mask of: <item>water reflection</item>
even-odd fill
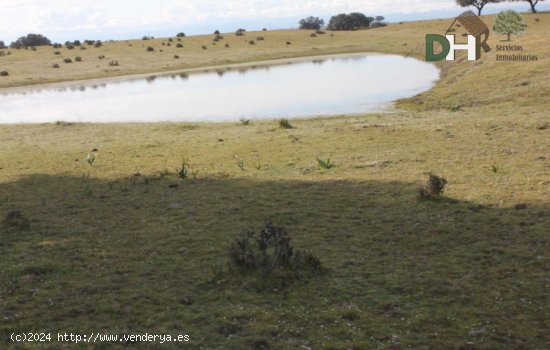
[[[358,113],[373,111],[396,99],[413,95],[431,87],[439,75],[435,66],[414,59],[391,55],[358,55],[345,57],[314,59],[310,61],[270,66],[264,65],[241,66],[232,68],[204,69],[196,73],[182,73],[166,75],[152,75],[147,77],[78,85],[4,90],[0,95],[0,123],[39,122],[53,122],[60,120],[69,122],[194,121],[212,121],[237,120],[242,117],[253,119]]]

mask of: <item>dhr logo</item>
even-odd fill
[[[444,59],[448,61],[455,61],[455,50],[466,50],[468,53],[468,60],[473,61],[478,60],[481,56],[481,49],[488,53],[492,48],[486,43],[489,37],[489,29],[482,20],[471,11],[466,11],[457,17],[446,32],[445,36],[434,34],[426,34],[426,61],[439,61]],[[466,44],[460,44],[456,43],[454,34],[448,35],[449,31],[457,21],[465,28],[468,33]],[[438,42],[442,48],[441,53],[434,53],[434,43]]]

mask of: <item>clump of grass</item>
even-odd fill
[[[231,272],[235,272],[244,275],[253,275],[263,278],[274,278],[283,285],[287,286],[296,279],[310,273],[319,274],[323,272],[322,264],[319,258],[308,251],[299,250],[294,248],[291,242],[291,239],[285,228],[275,226],[271,223],[266,223],[259,233],[252,231],[239,236],[231,243],[228,249],[228,255],[229,257],[228,266]]]
[[[109,62],[109,66],[119,66],[119,62],[117,60],[113,60]]]
[[[54,63],[52,67],[55,68],[60,68],[60,65],[57,63],[55,63],[55,65]]]
[[[208,49],[207,48],[207,46],[203,45],[202,48],[204,50]]]
[[[87,163],[91,166],[93,166],[95,164],[96,158],[96,153],[89,153],[86,160],[87,160]]]
[[[55,50],[54,55],[59,55],[62,53],[60,51],[56,51]]]
[[[244,117],[240,118],[239,121],[240,121],[242,125],[250,125],[251,121],[251,120]]]
[[[102,60],[100,59],[105,59],[105,55],[102,55],[98,56],[98,60],[99,59]]]
[[[23,215],[21,211],[17,210],[13,210],[8,212],[3,222],[4,225],[10,229],[15,229],[19,230],[26,229],[30,228],[30,221]]]
[[[255,41],[253,40],[249,40],[248,44],[249,42],[249,45],[255,45]]]
[[[429,177],[426,183],[418,188],[419,196],[423,199],[436,199],[441,197],[445,189],[446,183],[447,185],[447,180],[442,177],[429,173],[428,176]]]
[[[82,61],[82,57],[80,56],[76,56],[75,59],[76,62],[81,62]]]
[[[65,58],[64,61],[65,63],[69,64],[73,62],[71,58]]]
[[[315,33],[319,35],[324,35],[325,33],[325,31],[321,30],[317,30]]]
[[[317,37],[317,34],[316,33],[312,33],[311,32],[310,37]]]
[[[155,51],[153,47],[149,46],[146,48],[147,53],[148,52],[154,52]]]
[[[266,39],[262,36],[259,36],[255,39],[258,41],[263,41]]]
[[[175,46],[178,48],[183,48],[184,47],[183,44],[179,43]]]
[[[8,71],[4,70],[5,71],[0,71],[0,76],[9,76],[9,75]]]
[[[178,55],[174,55],[174,59],[178,59],[181,57]]]
[[[279,127],[283,129],[292,129],[294,128],[290,123],[288,119],[281,119],[277,122],[279,123]]]
[[[331,159],[330,158],[325,161],[325,160],[318,158],[317,157],[317,161],[318,163],[320,168],[328,170],[334,168],[335,166],[331,161]]]
[[[184,160],[183,158],[182,163],[180,168],[176,168],[176,173],[179,178],[184,179],[188,178],[189,164],[185,158]]]
[[[461,106],[456,104],[452,106],[449,109],[450,112],[457,112],[461,110]]]
[[[230,46],[227,42],[225,45],[226,48],[229,48]]]
[[[292,42],[288,41],[287,40],[286,45],[291,45],[291,43]]]

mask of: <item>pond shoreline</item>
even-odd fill
[[[383,55],[407,57],[403,55],[372,52],[358,52],[354,53],[347,53],[306,56],[268,60],[219,65],[207,66],[196,68],[181,69],[177,70],[138,74],[124,75],[112,77],[97,78],[80,80],[73,80],[43,84],[35,84],[12,87],[0,88],[0,94],[7,94],[21,92],[36,91],[46,89],[75,87],[80,86],[86,86],[120,82],[157,77],[168,76],[178,74],[197,74],[206,73],[219,70],[230,70],[244,68],[250,68],[270,66],[276,66],[313,61],[323,59],[343,58],[350,57],[377,56]]]

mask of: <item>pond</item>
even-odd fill
[[[0,124],[22,123],[81,122],[153,122],[176,121],[236,121],[241,118],[256,119],[292,118],[373,112],[382,111],[394,100],[415,95],[432,87],[440,75],[436,66],[415,59],[394,55],[358,54],[343,56],[328,56],[312,59],[246,66],[240,65],[184,73],[94,81],[0,90]]]

